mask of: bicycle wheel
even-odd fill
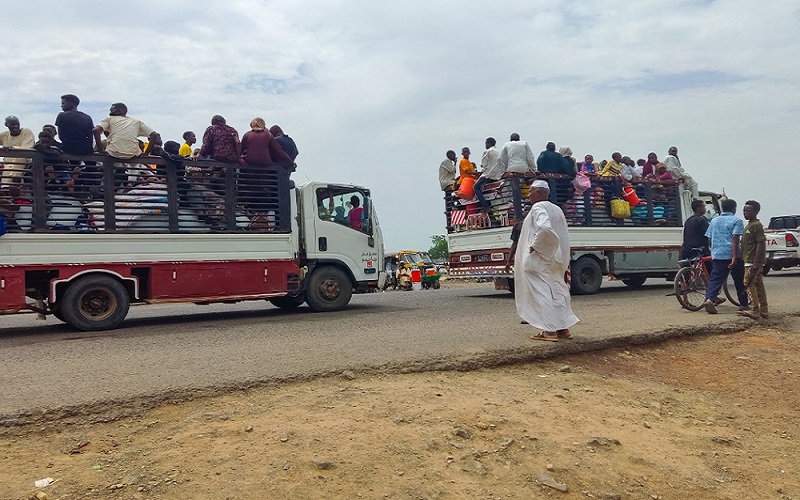
[[[723,285],[723,290],[725,295],[732,305],[738,307],[741,305],[738,299],[738,296],[736,292],[736,289],[733,277],[730,273],[726,281]]]
[[[704,272],[687,267],[679,270],[675,278],[674,285],[675,296],[683,308],[692,311],[697,311],[701,309],[705,300],[705,292],[707,284],[707,279]]]

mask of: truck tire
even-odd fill
[[[287,310],[293,310],[299,307],[306,301],[305,292],[301,292],[301,293],[295,296],[290,295],[286,295],[281,297],[277,297],[269,299],[269,302],[273,305],[279,308]]]
[[[50,309],[53,316],[62,322],[66,322],[66,321],[61,310],[61,304],[60,302],[51,305]]]
[[[130,306],[130,298],[126,289],[119,281],[107,276],[94,275],[81,278],[69,285],[59,303],[60,307],[60,312],[65,322],[74,328],[84,331],[110,330],[119,326],[125,318]]]
[[[600,289],[602,282],[602,270],[599,264],[591,257],[585,256],[580,258],[572,264],[572,269],[571,276],[572,280],[571,287],[572,292],[577,295],[587,295],[596,293]]]
[[[769,274],[769,273],[772,269],[769,265],[765,265],[763,268],[762,273],[763,276],[765,276]]]
[[[634,289],[640,288],[646,281],[647,277],[643,276],[632,276],[627,278],[623,278],[621,281],[627,286]]]
[[[323,266],[314,270],[309,279],[306,288],[306,301],[312,310],[319,312],[327,312],[340,310],[347,306],[351,298],[353,285],[352,282],[345,272],[336,267],[330,266]]]

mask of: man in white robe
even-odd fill
[[[665,159],[664,164],[674,180],[683,180],[685,193],[686,192],[690,193],[692,200],[699,198],[699,188],[697,183],[683,168],[679,159],[677,147],[674,146],[669,148],[668,155]]]
[[[517,313],[523,320],[542,331],[530,338],[539,340],[557,341],[561,338],[572,338],[569,328],[576,324],[579,320],[572,311],[569,286],[570,250],[567,222],[561,209],[549,201],[549,187],[546,181],[536,180],[531,186],[529,198],[533,206],[523,222],[518,240],[515,244],[514,278]]]

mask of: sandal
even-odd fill
[[[557,335],[549,335],[550,332],[545,332],[543,331],[535,335],[531,335],[530,338],[535,340],[539,340],[553,342],[558,342],[559,338]]]
[[[557,333],[557,337],[560,339],[572,339],[573,337],[571,333],[568,329],[564,329],[562,330],[558,330]]]

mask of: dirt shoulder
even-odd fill
[[[141,417],[94,425],[60,423],[49,427],[7,429],[0,439],[0,499],[17,499],[43,492],[50,498],[390,498],[407,499],[468,498],[707,498],[800,499],[800,383],[800,320],[793,319],[779,327],[762,327],[735,334],[683,338],[649,346],[618,348],[517,366],[476,371],[377,376],[343,376],[200,399],[147,411]],[[57,482],[37,490],[33,481],[50,477]]]

